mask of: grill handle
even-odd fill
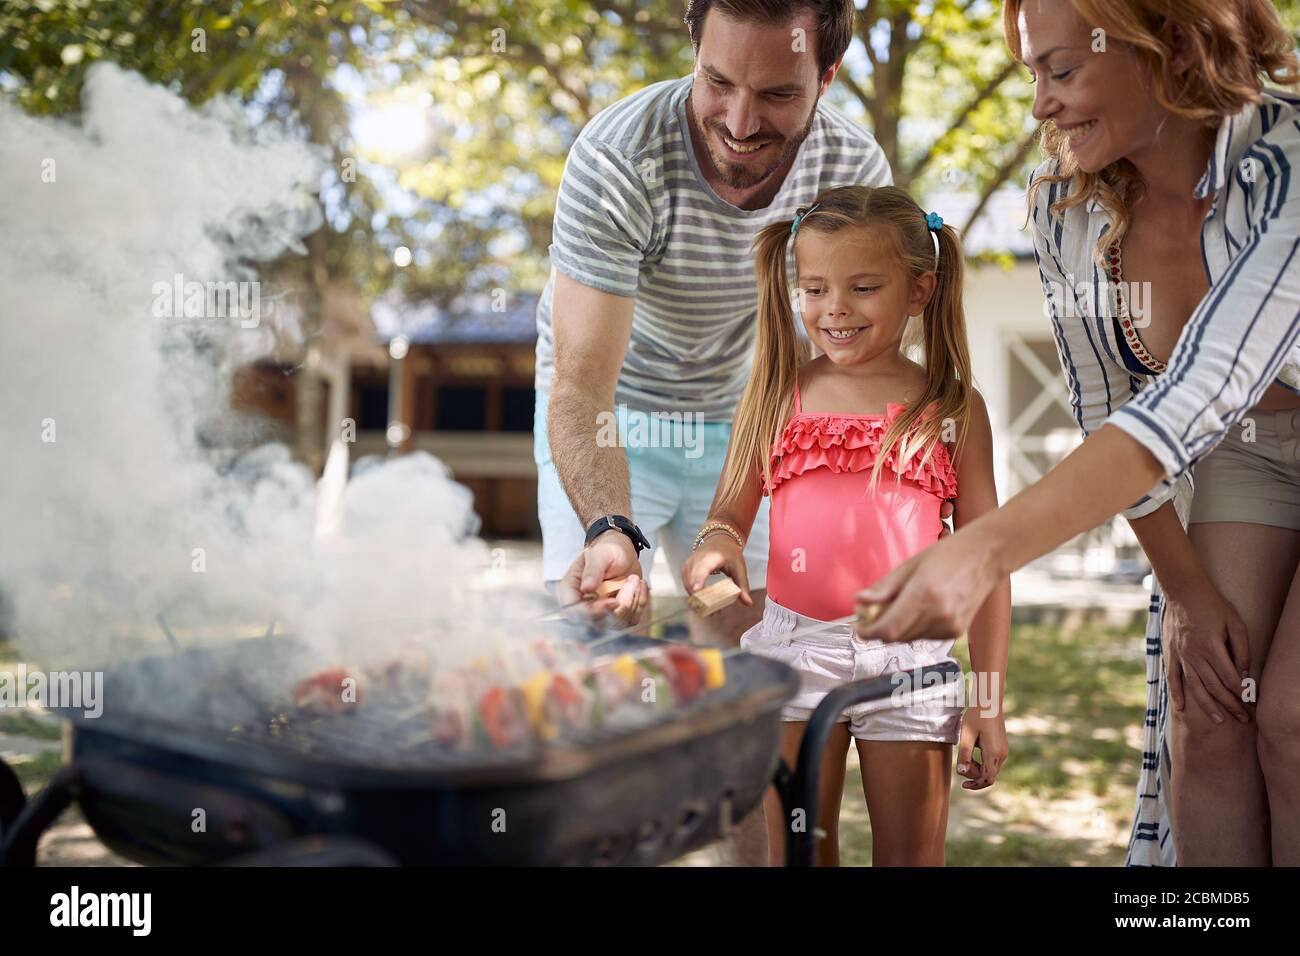
[[[6,827],[0,847],[0,866],[14,866],[31,867],[35,866],[37,844],[40,836],[57,817],[73,802],[80,785],[79,769],[74,765],[66,765],[57,771],[48,784],[23,809],[10,829]]]
[[[26,804],[24,791],[15,773],[4,760],[0,757],[0,846],[2,846],[6,829],[13,825]]]
[[[777,786],[785,810],[786,866],[815,867],[818,818],[820,767],[823,754],[833,728],[842,713],[852,705],[889,698],[900,685],[926,689],[959,680],[962,668],[955,662],[949,661],[842,685],[829,692],[810,716],[801,744],[795,770],[782,787],[778,774]],[[792,825],[792,814],[797,809],[804,810],[803,829],[797,833]]]

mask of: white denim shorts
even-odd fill
[[[787,721],[806,721],[828,692],[841,684],[953,660],[951,640],[923,640],[887,644],[880,641],[860,641],[852,636],[852,624],[838,624],[816,633],[787,637],[797,629],[825,623],[799,614],[776,603],[767,596],[762,620],[744,633],[739,644],[745,651],[780,661],[800,672],[801,682],[798,694],[783,707],[782,718]],[[958,741],[963,707],[950,705],[951,696],[935,688],[943,702],[928,702],[935,694],[916,695],[906,706],[898,706],[889,698],[851,706],[841,716],[839,722],[848,722],[851,736],[865,740],[916,740],[954,744]]]

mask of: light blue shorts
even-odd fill
[[[706,521],[723,466],[732,427],[730,423],[709,422],[673,433],[682,440],[657,442],[650,435],[653,429],[628,428],[628,417],[617,418],[619,440],[627,454],[632,496],[632,518],[653,546],[641,554],[642,569],[648,580],[655,552],[662,546],[679,589],[681,567],[690,555],[695,536]],[[539,390],[536,394],[534,426],[534,455],[538,472],[538,513],[543,536],[543,574],[545,583],[557,582],[584,547],[585,532],[565,493],[552,460],[546,428],[547,393]],[[768,498],[763,499],[743,550],[751,589],[765,588],[768,553]]]

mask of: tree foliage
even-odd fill
[[[689,73],[692,53],[682,18],[683,0],[185,0],[13,0],[0,7],[0,85],[34,113],[75,111],[86,66],[109,58],[199,103],[219,94],[235,96],[260,114],[303,125],[307,135],[334,151],[336,173],[323,187],[329,224],[313,242],[305,268],[313,281],[344,280],[366,294],[393,289],[446,305],[464,293],[495,288],[535,292],[544,280],[553,204],[568,147],[583,125],[604,106],[644,85]],[[995,0],[859,0],[858,34],[829,97],[874,130],[901,185],[922,192],[937,185],[971,191],[983,200],[1009,180],[1018,183],[1037,155],[1029,85],[1004,48]],[[402,96],[424,105],[430,135],[416,154],[384,155],[358,141],[351,121],[358,90],[376,106]],[[415,251],[411,266],[397,268],[392,251],[401,244]],[[1284,0],[1283,12],[1295,27],[1297,0]]]

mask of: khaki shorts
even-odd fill
[[[1196,464],[1194,470],[1195,491],[1189,519],[1190,523],[1245,522],[1300,531],[1300,410],[1276,412],[1249,412],[1239,424],[1233,426],[1220,444]]]

